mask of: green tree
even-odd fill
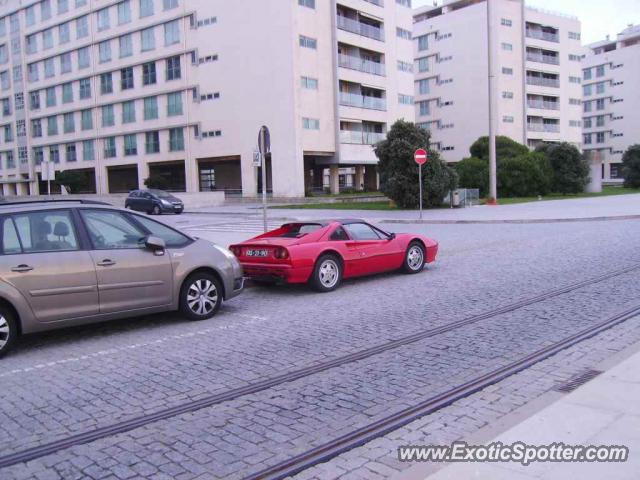
[[[498,170],[497,178],[498,182],[498,190],[501,197],[524,197],[548,194],[550,183],[549,171],[545,171],[546,160],[542,154],[531,152],[513,158],[506,158],[501,161]]]
[[[68,193],[79,193],[88,188],[86,174],[76,170],[68,170],[56,172],[55,181],[58,185],[64,186]]]
[[[161,175],[156,174],[152,174],[144,180],[144,185],[148,188],[152,189],[167,190],[169,183],[165,177]]]
[[[496,136],[496,156],[498,162],[506,158],[513,158],[528,153],[530,149],[506,136]],[[489,138],[486,136],[481,137],[472,144],[470,148],[470,153],[472,157],[488,160],[489,158]]]
[[[484,197],[488,194],[489,186],[489,168],[488,161],[483,159],[472,157],[468,157],[456,163],[454,167],[459,177],[459,186],[462,188],[467,188],[471,189],[478,188],[480,192],[480,196]]]
[[[622,158],[622,172],[624,176],[624,186],[628,188],[640,188],[640,144],[634,144],[626,150]]]
[[[401,208],[416,208],[419,204],[418,168],[414,160],[414,152],[420,148],[428,149],[429,143],[429,136],[428,132],[412,123],[400,120],[393,124],[387,135],[386,139],[378,143],[375,147],[375,152],[379,160],[379,167],[381,190]],[[457,176],[454,170],[441,160],[438,154],[433,151],[429,151],[429,161],[422,166],[423,186],[423,205],[429,207],[441,206],[444,198],[449,191],[457,187]]]
[[[566,142],[550,145],[546,150],[546,156],[553,171],[552,190],[563,194],[583,192],[589,180],[590,167],[587,161],[580,152],[576,146]]]

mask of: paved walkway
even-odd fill
[[[574,445],[626,445],[630,450],[628,462],[618,463],[536,463],[526,466],[514,463],[460,463],[448,465],[435,473],[420,475],[420,471],[433,471],[433,466],[416,466],[401,478],[420,480],[444,480],[489,479],[493,480],[570,479],[638,479],[640,470],[640,352],[636,354],[570,393],[491,440],[509,444],[519,441],[533,445],[542,445],[557,442]]]
[[[426,210],[423,215],[424,223],[484,223],[537,222],[640,218],[640,194],[621,195],[574,199],[544,201],[510,205],[484,206],[456,209],[448,209]],[[347,217],[365,218],[373,221],[414,222],[418,219],[418,211],[355,210],[275,209],[269,209],[270,218],[305,219]],[[261,215],[260,206],[253,204],[238,204],[190,210],[190,213],[211,213],[223,215]]]

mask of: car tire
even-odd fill
[[[405,253],[403,265],[403,272],[410,274],[415,274],[421,272],[424,268],[426,260],[426,254],[424,246],[420,242],[414,241],[409,244],[409,245]]]
[[[154,215],[160,215],[162,214],[162,210],[161,210],[160,206],[156,205],[154,205],[151,213]]]
[[[317,259],[310,281],[312,288],[319,292],[329,292],[335,290],[340,284],[342,280],[343,269],[341,259],[333,254],[325,254]]]
[[[209,273],[203,272],[198,272],[191,275],[184,281],[180,294],[180,312],[185,315],[188,319],[196,321],[209,319],[215,315],[222,305],[223,300],[222,287],[220,282],[217,277]]]
[[[0,305],[0,357],[4,356],[12,347],[17,338],[18,334],[17,324],[14,313],[10,309]]]

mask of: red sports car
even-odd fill
[[[424,264],[434,262],[438,249],[438,242],[421,235],[388,233],[362,220],[333,220],[286,223],[279,228],[230,247],[241,263],[248,278],[263,282],[310,283],[316,290],[324,292],[335,290],[343,279],[402,269],[405,273],[417,273],[423,270]]]

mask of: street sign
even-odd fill
[[[426,150],[422,149],[417,149],[414,155],[414,158],[415,162],[419,165],[424,165],[428,160],[428,154]]]
[[[258,150],[255,150],[253,153],[253,161],[252,163],[253,167],[260,167],[262,164],[262,156]]]
[[[260,152],[263,156],[270,152],[270,133],[268,127],[262,126],[259,132],[258,141],[258,147]]]

